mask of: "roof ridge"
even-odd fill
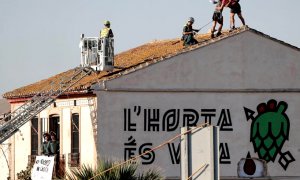
[[[101,72],[96,75],[91,75],[84,78],[81,81],[68,91],[68,93],[73,92],[83,92],[89,88],[93,84],[112,79],[117,78],[121,76],[135,71],[144,68],[148,66],[181,54],[201,48],[206,46],[237,35],[247,31],[250,31],[257,34],[280,43],[287,46],[300,51],[298,47],[292,45],[279,40],[247,26],[243,26],[237,28],[230,33],[228,29],[222,31],[222,35],[212,39],[209,33],[198,34],[194,37],[201,43],[187,47],[184,47],[181,42],[180,38],[167,39],[161,40],[154,40],[141,45],[131,49],[124,51],[115,55],[115,67],[114,71],[109,73],[105,72]],[[69,73],[72,69],[66,71],[28,85],[13,90],[5,93],[3,96],[5,98],[15,98],[28,97],[32,96],[37,93],[43,88],[39,87],[46,83],[54,80]]]
[[[255,29],[248,27],[249,30],[255,33],[263,36],[269,39],[277,42],[286,46],[290,47],[299,51],[300,51],[300,47],[298,47],[289,43],[286,42],[273,37],[269,35]]]

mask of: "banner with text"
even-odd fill
[[[35,163],[32,170],[31,177],[32,180],[50,180],[52,179],[52,175],[54,163],[54,156],[49,157],[47,156],[37,156],[35,162]]]

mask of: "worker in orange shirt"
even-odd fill
[[[222,10],[221,12],[220,8],[222,4],[221,0],[217,1],[214,1],[214,4],[216,4],[216,6],[215,10],[213,14],[212,21],[213,19],[213,26],[211,30],[211,38],[214,38],[215,36],[214,32],[216,31],[216,26],[218,22],[219,26],[218,30],[216,34],[216,37],[220,36],[222,34],[221,30],[222,32],[223,23],[223,19]]]

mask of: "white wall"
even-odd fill
[[[8,140],[11,144],[10,159],[11,177],[12,179],[17,178],[16,174],[23,170],[25,170],[28,162],[28,154],[29,156],[31,150],[30,147],[31,142],[30,135],[30,130],[31,122],[28,122],[22,126],[23,127],[19,128],[19,131],[17,132]],[[13,111],[18,108],[21,104],[19,103],[17,104],[11,105],[11,110]]]
[[[0,175],[0,179],[6,179],[10,176],[9,173],[9,167],[10,169],[9,160],[10,156],[9,156],[11,149],[10,144],[9,146],[9,141],[5,141],[4,143],[0,145],[0,167],[1,171]]]
[[[71,109],[69,108],[65,108],[62,110],[63,118],[62,116],[61,127],[61,134],[63,141],[60,142],[61,147],[60,148],[60,152],[61,154],[65,154],[66,164],[68,161],[68,153],[72,152],[71,151]]]
[[[25,170],[27,166],[28,162],[28,155],[32,154],[31,153],[31,147],[30,149],[31,141],[31,122],[28,122],[20,128],[20,134],[18,131],[14,136],[15,142],[15,149],[14,153],[15,157],[14,162],[15,160],[15,172],[16,174],[23,170]]]
[[[220,153],[220,157],[230,155],[229,159],[224,158],[221,160],[229,164],[221,163],[220,172],[220,176],[237,176],[237,163],[242,158],[246,158],[248,151],[254,157],[259,157],[254,151],[252,143],[250,142],[251,120],[247,121],[244,109],[246,107],[256,112],[254,118],[257,114],[256,107],[261,103],[266,103],[269,99],[274,99],[278,102],[285,101],[288,105],[286,112],[285,112],[290,122],[289,140],[285,142],[282,148],[282,152],[289,151],[296,160],[290,164],[285,171],[278,162],[280,156],[277,154],[276,161],[268,163],[269,174],[272,176],[300,176],[298,168],[300,167],[300,147],[299,130],[300,126],[299,119],[300,113],[299,109],[300,105],[300,93],[258,93],[235,93],[225,92],[221,93],[201,92],[108,92],[98,91],[99,100],[98,101],[100,108],[98,110],[99,117],[98,125],[99,129],[98,142],[99,153],[101,158],[112,158],[124,160],[125,147],[124,143],[128,143],[131,136],[135,139],[136,145],[132,148],[137,148],[133,155],[137,155],[141,145],[145,143],[152,143],[151,148],[156,146],[169,139],[180,132],[179,129],[183,124],[183,118],[184,114],[190,114],[183,111],[189,109],[193,109],[197,111],[199,115],[199,119],[198,123],[204,123],[205,119],[204,114],[208,114],[204,110],[211,109],[215,110],[214,115],[211,119],[212,125],[217,125],[221,116],[220,125],[232,122],[232,126],[225,126],[220,129],[220,145],[223,144],[224,151]],[[155,161],[150,165],[145,165],[144,169],[152,166],[161,168],[166,176],[179,176],[179,164],[172,163],[171,154],[167,145],[163,149],[155,152]],[[174,117],[179,118],[179,124],[175,130],[168,132],[162,128],[164,114],[171,109],[179,110],[179,116],[175,115]],[[145,109],[150,109],[152,113],[154,108],[159,110],[158,121],[153,123],[159,125],[159,131],[144,131],[145,121]],[[124,125],[125,118],[124,109],[131,110],[131,123],[135,124],[134,131],[125,130]],[[179,142],[175,141],[176,149]],[[222,110],[226,111],[222,116]],[[233,130],[225,131],[226,128]],[[147,160],[141,160],[143,163]],[[170,122],[173,120],[171,116]],[[228,146],[228,151],[225,150]]]
[[[93,167],[95,167],[97,163],[97,156],[95,142],[93,133],[93,129],[90,114],[90,108],[87,106],[83,107],[81,107],[80,126],[80,146],[81,150],[80,157],[80,163],[83,164],[89,165]]]
[[[245,158],[248,152],[254,157],[258,157],[250,140],[251,120],[247,121],[244,109],[246,107],[256,112],[254,116],[259,118],[256,108],[260,103],[267,103],[270,99],[274,99],[278,102],[283,101],[288,104],[286,115],[290,121],[289,141],[285,141],[281,153],[290,152],[296,160],[290,164],[286,170],[278,163],[279,155],[277,155],[275,161],[268,163],[269,172],[270,176],[296,176],[300,178],[299,170],[300,148],[299,131],[300,125],[299,121],[300,63],[300,51],[251,31],[247,31],[239,34],[191,51],[186,52],[117,78],[105,81],[99,84],[99,88],[97,94],[99,107],[98,112],[98,122],[99,132],[97,145],[100,150],[98,156],[102,158],[114,158],[124,160],[125,143],[132,142],[132,148],[137,148],[133,154],[136,155],[141,145],[148,145],[155,146],[179,133],[179,128],[183,125],[182,120],[184,116],[194,110],[199,114],[199,123],[203,123],[206,115],[212,114],[212,125],[218,125],[218,121],[231,119],[232,127],[226,125],[220,133],[220,157],[223,156],[220,172],[220,176],[237,176],[237,163],[241,158]],[[179,165],[174,162],[174,153],[170,153],[170,149],[177,149],[170,146],[155,154],[155,160],[152,165],[162,168],[165,176],[179,176]],[[166,112],[174,109],[175,114],[169,117],[170,122],[179,117],[180,125],[169,132],[162,130],[163,119]],[[151,113],[159,111],[158,120],[151,123],[159,125],[159,131],[145,131],[145,116],[149,109]],[[131,111],[132,128],[136,131],[130,131],[124,128],[125,112]],[[283,114],[277,113],[281,118]],[[155,118],[153,115],[148,118]],[[225,132],[226,128],[230,130]]]
[[[56,101],[57,107],[55,108],[51,105],[40,113],[38,115],[39,118],[44,118],[48,119],[50,114],[58,114],[60,117],[60,154],[65,154],[66,165],[68,168],[68,155],[71,151],[71,113],[79,113],[80,119],[80,152],[81,156],[80,162],[94,166],[96,166],[97,162],[97,156],[94,139],[93,132],[92,124],[90,114],[90,107],[88,103],[88,98],[77,98],[75,99],[61,99]],[[11,175],[12,179],[17,178],[16,174],[21,171],[26,169],[28,162],[28,157],[31,153],[30,144],[31,146],[31,127],[30,121],[20,128],[21,133],[18,132],[9,139],[4,143],[11,143],[10,149],[7,149],[3,146],[9,162],[9,166],[11,170]],[[0,179],[6,179],[8,172],[7,164],[5,160],[1,154],[0,159],[0,166],[1,167]],[[20,106],[20,104],[13,104],[11,108],[13,112],[13,110]],[[74,106],[74,100],[77,100],[77,106]],[[47,123],[44,128],[49,128]]]
[[[120,90],[149,91],[154,90],[181,91],[226,90],[239,90],[244,89],[248,90],[259,89],[263,90],[278,89],[300,89],[300,51],[291,48],[251,32],[245,32],[240,34],[192,51],[184,53],[137,71],[106,82],[106,88],[110,90]]]

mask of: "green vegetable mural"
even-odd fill
[[[292,155],[289,151],[285,152],[282,152],[282,149],[286,141],[289,140],[290,122],[286,112],[288,105],[285,101],[280,101],[277,105],[277,100],[271,99],[266,103],[262,103],[257,106],[257,115],[254,117],[255,112],[245,107],[244,108],[247,120],[252,120],[250,132],[250,142],[252,142],[254,149],[254,151],[258,154],[259,158],[265,160],[266,162],[275,161],[277,155],[281,155],[278,161],[284,170],[286,170],[291,162],[296,161]]]

